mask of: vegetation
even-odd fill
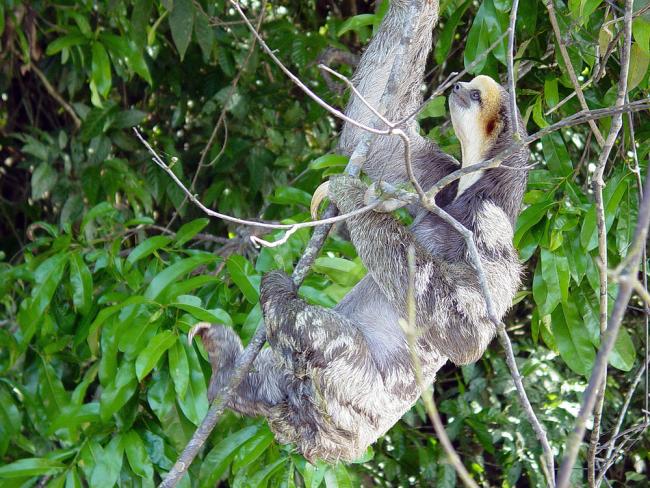
[[[311,231],[301,228],[282,247],[255,249],[248,238],[263,231],[207,219],[155,163],[130,130],[137,126],[205,205],[230,215],[293,223],[307,220],[311,193],[328,175],[342,171],[347,159],[334,153],[339,122],[299,91],[259,48],[227,0],[69,0],[26,2],[0,1],[0,486],[154,486],[169,470],[209,407],[205,388],[211,372],[201,345],[187,343],[187,332],[198,320],[229,324],[247,341],[261,321],[258,292],[261,274],[276,267],[290,272],[302,253]],[[572,427],[600,340],[598,233],[592,179],[600,148],[587,123],[553,132],[531,146],[533,167],[514,241],[526,266],[525,284],[506,320],[527,392],[559,458]],[[364,458],[351,465],[309,464],[288,446],[278,445],[263,421],[226,414],[181,486],[309,486],[457,486],[456,475],[434,433],[420,402]],[[495,342],[478,363],[460,368],[448,365],[439,374],[434,393],[449,435],[471,475],[483,486],[544,486],[538,442],[519,405],[501,347]],[[329,88],[316,64],[327,47],[359,54],[383,16],[387,2],[251,1],[240,2],[281,60],[327,102],[343,108],[348,94]],[[521,1],[516,26],[517,100],[530,133],[582,110],[570,79],[543,1]],[[555,2],[561,34],[579,81],[585,83],[584,94],[590,109],[613,106],[617,93],[622,10],[618,2],[572,0]],[[608,268],[615,268],[627,253],[637,219],[640,175],[646,175],[650,146],[650,126],[644,112],[627,117],[604,174]],[[507,30],[511,0],[442,0],[427,91],[475,60]],[[642,300],[633,298],[610,361],[602,424],[603,442],[608,440],[646,351],[647,318]],[[332,307],[366,273],[351,244],[339,234],[331,236],[299,293],[310,302]],[[628,89],[630,102],[649,96],[650,18],[647,1],[636,1]],[[626,440],[624,457],[607,472],[613,487],[648,484],[650,435],[638,427]],[[452,154],[460,155],[443,97],[437,97],[418,115],[422,130]],[[506,38],[470,71],[506,80]],[[644,406],[642,381],[630,404],[622,429],[640,425]],[[574,470],[573,485],[587,483],[582,469]],[[601,133],[607,135],[610,118],[595,121]],[[354,66],[340,64],[337,71],[350,76]],[[613,302],[618,286],[611,282],[607,293]]]

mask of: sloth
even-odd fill
[[[439,368],[448,360],[460,366],[478,360],[496,333],[495,327],[488,317],[485,302],[462,235],[439,217],[419,208],[409,228],[387,212],[371,211],[346,220],[352,242],[369,273],[331,310],[302,301],[291,278],[279,270],[268,273],[262,278],[260,300],[270,347],[262,350],[228,406],[241,414],[265,416],[279,443],[292,443],[308,460],[347,461],[357,459],[410,409],[421,394],[406,337],[399,319],[405,319],[409,278],[406,253],[412,245],[416,253],[415,293],[417,338],[413,347],[420,361],[424,386],[432,383]],[[520,283],[520,262],[512,243],[513,229],[526,185],[527,148],[522,148],[504,160],[504,166],[465,175],[437,195],[437,204],[473,232],[497,316],[501,318],[509,308]],[[452,124],[461,145],[463,167],[492,158],[513,143],[512,119],[521,116],[510,112],[509,93],[488,76],[478,76],[470,82],[454,84],[449,100]],[[233,329],[219,325],[199,324],[193,332],[201,336],[213,370],[209,393],[211,400],[229,380],[243,346]],[[328,182],[328,196],[341,212],[348,213],[363,207],[368,188],[359,178],[338,175]],[[450,156],[433,144],[428,155],[412,161],[425,189],[458,167]]]

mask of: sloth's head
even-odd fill
[[[459,82],[454,85],[449,99],[449,103],[452,123],[457,136],[461,143],[463,154],[463,165],[474,164],[486,158],[488,153],[508,131],[509,122],[508,111],[508,94],[506,90],[489,76],[479,75],[469,82]]]

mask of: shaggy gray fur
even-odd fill
[[[439,218],[422,211],[411,228],[406,228],[390,214],[372,212],[347,220],[353,243],[369,272],[332,311],[308,304],[298,297],[291,279],[280,271],[267,274],[261,284],[261,300],[270,348],[262,351],[230,407],[241,413],[266,416],[279,442],[292,443],[309,459],[352,460],[361,456],[367,447],[390,428],[412,406],[421,393],[416,384],[405,336],[397,320],[406,316],[406,294],[408,287],[406,251],[413,244],[416,250],[417,353],[422,363],[425,382],[430,385],[441,365],[448,359],[459,365],[478,360],[496,332],[488,318],[481,292],[462,237]],[[505,314],[519,285],[520,266],[512,241],[513,227],[526,183],[526,172],[492,168],[455,200],[455,192],[442,194],[438,201],[444,209],[474,232],[498,316]],[[202,333],[215,372],[209,391],[213,396],[227,379],[242,344],[234,331],[215,325]],[[361,208],[367,186],[357,179],[343,175],[330,181],[330,196],[342,213]],[[450,171],[449,158],[436,148],[427,161],[421,160],[418,165],[423,181],[429,176],[428,186]],[[505,124],[493,152],[511,140],[510,124]],[[505,161],[510,166],[521,166],[527,161],[526,149]]]
[[[460,365],[478,360],[496,332],[487,317],[485,305],[462,237],[439,218],[421,210],[410,228],[406,228],[390,214],[371,212],[347,220],[352,241],[369,272],[333,310],[311,305],[300,299],[291,279],[277,270],[264,276],[261,286],[261,302],[270,346],[259,355],[229,408],[248,415],[264,415],[280,443],[293,443],[308,460],[321,459],[332,462],[358,458],[412,406],[421,393],[416,383],[406,339],[397,320],[406,317],[407,270],[406,254],[410,244],[416,247],[417,354],[421,360],[425,384],[432,383],[439,368],[449,359]],[[437,204],[475,233],[478,247],[498,316],[505,314],[519,285],[520,266],[512,241],[513,228],[526,184],[526,172],[501,169],[488,170],[456,199],[457,181],[437,195]],[[393,0],[385,20],[361,61],[356,76],[361,92],[377,107],[389,78],[380,65],[391,65],[396,54],[394,40],[406,12],[406,0]],[[393,121],[413,110],[421,101],[419,88],[431,43],[431,25],[437,14],[434,3],[426,3],[406,62],[413,68],[400,87],[399,105],[384,108]],[[242,349],[240,338],[228,327],[216,326],[200,331],[214,371],[209,391],[211,399],[231,375],[233,366]],[[459,166],[432,142],[422,138],[411,126],[414,172],[425,190]],[[399,138],[392,137],[375,143],[363,170],[372,178],[397,183],[407,180]],[[361,208],[366,187],[360,180],[344,176],[330,180],[330,197],[342,213]],[[502,102],[503,128],[488,158],[512,141],[505,90]],[[360,141],[360,132],[346,125],[341,136],[340,150],[349,155]],[[353,96],[347,115],[366,122],[373,118]],[[510,166],[524,166],[529,154],[524,148],[504,163]]]

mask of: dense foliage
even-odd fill
[[[291,271],[311,233],[299,230],[284,246],[258,251],[249,244],[250,229],[207,220],[156,165],[130,131],[136,124],[206,205],[232,215],[290,222],[306,220],[311,192],[328,174],[341,171],[346,159],[333,154],[340,123],[303,95],[257,47],[248,31],[226,0],[0,1],[0,467],[0,486],[153,486],[170,467],[207,410],[206,384],[210,371],[200,344],[188,345],[185,334],[199,320],[227,323],[246,341],[262,320],[257,296],[261,274],[276,267]],[[571,426],[599,343],[597,233],[591,177],[599,149],[586,124],[553,133],[531,147],[535,163],[514,240],[527,267],[525,285],[506,321],[529,395],[559,455]],[[182,485],[208,487],[226,479],[229,486],[456,486],[456,478],[419,403],[358,463],[346,466],[309,465],[289,447],[276,444],[264,421],[226,414]],[[450,435],[470,472],[482,485],[543,486],[539,445],[521,410],[500,348],[495,343],[479,363],[461,368],[444,367],[435,385],[436,397]],[[344,107],[347,94],[329,89],[316,65],[318,57],[329,47],[359,54],[383,14],[386,4],[286,0],[267,2],[241,1],[279,57],[328,102]],[[573,91],[542,1],[521,1],[517,25],[518,102],[530,133],[581,109],[575,97],[560,104]],[[610,107],[616,96],[619,67],[616,40],[621,27],[619,2],[571,0],[555,4],[572,63],[582,83],[592,77],[598,61],[605,64],[604,76],[584,89],[590,108]],[[510,0],[443,0],[427,81],[429,89],[474,60],[507,29]],[[634,121],[637,155],[645,175],[650,145],[648,114],[634,114],[625,124],[606,172],[605,197],[610,268],[618,265],[630,242],[639,199],[630,132]],[[333,234],[300,292],[308,301],[328,306],[335,304],[365,272],[350,242]],[[606,439],[644,352],[643,304],[633,302],[611,359],[603,425]],[[649,96],[650,14],[634,18],[629,100]],[[618,486],[647,483],[649,436],[643,433],[609,474]],[[452,154],[460,154],[442,97],[432,101],[420,116],[421,128]],[[505,79],[505,40],[472,71]],[[642,392],[634,396],[624,427],[641,418]],[[340,72],[350,75],[354,67],[341,63]],[[610,120],[596,122],[606,135]],[[635,12],[648,4],[638,0]],[[575,485],[584,478],[578,468]]]

